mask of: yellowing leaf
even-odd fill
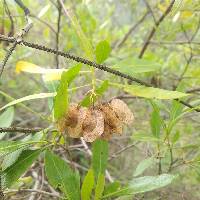
[[[50,74],[49,76],[53,77],[54,79],[54,75],[56,78],[59,74],[61,77],[62,72],[67,70],[63,69],[49,69],[43,68],[39,66],[32,63],[31,63],[24,61],[18,61],[16,65],[16,71],[17,73],[24,72],[32,73],[43,74]]]
[[[56,80],[60,80],[61,78],[61,76],[62,72],[56,72],[54,73],[49,73],[45,74],[42,76],[45,83],[46,82]]]
[[[16,72],[19,73],[24,72],[36,74],[42,74],[42,77],[45,82],[57,80],[60,80],[62,72],[67,71],[69,70],[67,69],[47,69],[31,63],[24,61],[18,61],[16,65]],[[79,73],[87,73],[90,71],[83,71]]]
[[[34,64],[24,61],[18,61],[16,65],[16,72],[19,73],[23,71],[24,72],[35,73],[39,73],[43,72],[44,69]]]
[[[163,12],[166,10],[166,6],[162,4],[159,3],[158,6],[159,10]]]
[[[181,14],[181,18],[185,19],[190,17],[194,14],[190,11],[182,11]]]

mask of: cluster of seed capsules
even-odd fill
[[[74,138],[78,138],[83,137],[86,142],[92,142],[99,138],[103,139],[108,140],[115,134],[122,134],[124,125],[130,125],[134,119],[134,115],[128,107],[126,103],[119,99],[114,99],[107,103],[102,103],[94,106],[88,107],[90,108],[82,107],[77,104],[70,104],[69,108],[64,117],[60,119],[57,123],[58,129],[61,133],[66,134],[70,137]]]

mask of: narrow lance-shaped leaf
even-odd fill
[[[4,188],[9,187],[19,179],[24,173],[31,165],[36,159],[38,157],[42,150],[40,149],[36,150],[25,150],[22,152],[18,158],[15,163],[14,163],[3,171],[2,172],[2,184]]]
[[[108,58],[111,51],[111,48],[109,43],[107,42],[109,41],[104,40],[102,41],[101,41],[97,44],[95,52],[96,56],[96,60],[98,63],[102,63],[103,62]]]
[[[78,74],[81,68],[81,65],[76,65],[68,70],[67,72],[63,72],[62,74],[60,83],[57,90],[57,93],[54,99],[54,116],[56,120],[57,120],[63,117],[67,110],[69,102],[68,101],[68,87],[69,85],[72,81]]]
[[[166,90],[152,87],[148,87],[136,85],[129,85],[113,84],[114,85],[121,88],[126,92],[134,96],[136,96],[153,99],[153,98],[158,99],[176,99],[188,96],[190,95],[182,92],[174,91],[172,91]]]
[[[169,118],[168,129],[168,134],[170,134],[172,129],[176,123],[177,123],[180,118],[180,117],[183,112],[183,105],[180,103],[176,101],[174,101],[173,100],[172,105],[169,115],[170,115]]]
[[[95,195],[94,200],[100,200],[102,196],[104,190],[105,182],[105,176],[103,174],[99,174],[97,181],[96,187],[95,190]]]
[[[30,147],[32,144],[39,143],[38,141],[29,141],[25,142],[19,141],[0,141],[0,157],[2,157],[10,153],[22,148]],[[46,143],[45,141],[41,141],[41,143]]]
[[[107,166],[108,152],[108,142],[103,140],[96,140],[93,144],[93,150],[92,165],[94,172],[96,180],[97,179],[98,179],[99,174],[104,174]]]
[[[118,182],[113,182],[111,183],[106,185],[104,191],[104,195],[111,193],[113,193],[119,190],[120,190],[121,184]]]
[[[53,187],[56,188],[60,188],[64,193],[68,200],[79,200],[81,195],[80,194],[80,177],[78,173],[71,170],[67,163],[59,157],[53,153],[47,150],[45,154],[45,170],[48,180]]]
[[[39,143],[46,143],[46,141],[42,140],[43,134],[42,130],[41,132],[36,133],[33,135],[29,135],[25,137],[21,140],[18,142],[20,142],[18,146],[14,146],[16,144],[11,145],[12,143],[10,144],[10,148],[7,151],[7,153],[5,152],[3,157],[2,155],[3,161],[1,165],[3,171],[4,170],[13,164],[19,157],[22,151],[26,150],[33,145]],[[1,152],[0,150],[0,154],[1,156]],[[9,147],[9,144],[8,145]],[[7,149],[7,146],[6,147]],[[12,147],[13,146],[13,149]],[[4,148],[5,150],[5,147]]]
[[[131,195],[135,195],[135,194],[147,192],[164,187],[170,184],[174,181],[177,176],[175,175],[165,174],[161,174],[163,175],[155,176],[146,176],[138,178],[134,178],[133,180],[129,182],[128,186],[125,187],[115,192],[107,194],[102,197],[102,199],[107,199],[111,197],[124,196]]]
[[[26,96],[15,100],[10,102],[4,106],[0,108],[0,111],[5,109],[11,106],[13,106],[17,104],[19,104],[23,102],[37,99],[41,99],[46,98],[53,97],[57,94],[55,93],[38,93],[40,94],[35,94]]]
[[[14,116],[14,109],[15,108],[11,107],[9,108],[0,115],[0,127],[9,127],[12,123]],[[5,133],[0,133],[0,140],[7,134]]]
[[[129,183],[129,188],[131,189],[134,194],[141,193],[154,190],[168,185],[178,176],[167,174],[161,174],[163,175],[155,176],[147,176],[134,179]]]
[[[93,169],[89,169],[88,172],[85,177],[83,181],[81,192],[81,199],[84,200],[90,200],[91,198],[92,191],[94,186],[94,174]]]
[[[157,138],[161,137],[160,136],[160,132],[162,121],[160,114],[160,110],[158,106],[154,103],[152,101],[153,111],[151,115],[151,119],[150,121],[152,134]]]
[[[145,159],[140,162],[137,166],[135,171],[134,174],[135,177],[140,175],[148,168],[152,165],[153,165],[154,161],[154,158],[152,157]]]
[[[112,67],[113,68],[121,72],[129,75],[133,75],[141,73],[151,72],[156,71],[161,67],[161,65],[153,61],[143,59],[133,58],[129,58],[127,59],[123,59],[123,60],[118,62],[117,64]]]

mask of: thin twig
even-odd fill
[[[41,128],[29,128],[15,127],[0,127],[0,133],[7,132],[11,132],[26,133],[34,133],[39,132],[45,129]]]
[[[136,31],[136,29],[144,20],[147,16],[148,16],[149,12],[146,12],[139,20],[137,23],[132,26],[131,27],[129,30],[124,36],[117,44],[114,48],[116,49],[121,48],[124,43],[125,43],[128,38],[132,33],[135,29]]]
[[[22,42],[23,36],[25,36],[28,32],[32,26],[32,22],[29,21],[26,25],[21,31],[22,32],[19,32],[13,42],[13,44],[11,48],[9,49],[1,65],[0,74],[0,79],[1,77],[7,62],[9,58],[12,54],[16,47],[16,46]]]
[[[57,32],[56,31],[54,28],[54,27],[51,26],[51,24],[42,19],[31,13],[30,16],[30,17],[34,18],[40,22],[44,24],[48,27],[49,27],[49,28],[52,32],[53,33],[56,35]]]
[[[148,1],[147,0],[143,0],[147,8],[150,12],[155,24],[157,23],[155,16],[151,7]]]
[[[157,41],[153,40],[149,42],[152,44],[159,45],[161,44],[168,45],[188,45],[188,41]],[[196,45],[200,45],[200,42],[198,42],[192,41],[191,44]]]
[[[137,143],[134,143],[130,145],[126,146],[112,155],[110,157],[108,160],[110,161],[115,158],[119,156],[118,155],[131,148],[137,145],[139,142],[135,142]]]
[[[28,189],[22,189],[18,190],[11,190],[3,192],[6,194],[13,193],[19,192],[17,193],[22,192],[28,192],[35,193],[39,193],[50,196],[59,198],[64,199],[62,197],[56,194],[44,191],[40,190]]]
[[[60,31],[61,25],[60,27],[61,21],[62,7],[59,1],[60,0],[56,1],[58,2],[58,7],[57,5],[58,13],[57,25],[56,40],[56,49],[58,52],[59,48],[59,37]],[[59,66],[59,57],[57,53],[56,55],[56,67],[58,70]]]
[[[15,0],[15,1],[18,5],[24,12],[25,16],[28,16],[30,13],[30,11],[24,4],[21,0]]]
[[[0,77],[1,78],[3,72],[7,62],[9,58],[15,49],[18,43],[16,40],[13,45],[11,47],[6,54],[5,58],[3,60],[2,64],[1,64]]]
[[[193,57],[193,49],[191,43],[196,36],[199,30],[200,26],[200,19],[199,17],[199,21],[197,26],[194,32],[191,37],[192,38],[190,38],[185,29],[182,24],[182,29],[185,36],[188,41],[189,46],[190,50],[190,55],[188,59],[185,54],[185,57],[186,61],[187,61],[183,71],[180,75],[179,80],[178,78],[178,82],[175,88],[176,89],[184,77],[184,76],[188,70],[189,66],[192,61]]]
[[[4,0],[5,8],[5,10],[9,18],[10,22],[11,26],[10,24],[10,29],[8,35],[9,37],[14,35],[14,21],[9,8],[6,1]]]
[[[175,2],[175,0],[172,0],[171,2],[165,11],[156,23],[156,24],[152,29],[144,44],[142,49],[139,55],[139,58],[142,58],[150,43],[150,41],[154,35],[156,31],[156,30],[159,26],[161,23],[169,13],[171,10]]]

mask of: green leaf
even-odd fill
[[[147,192],[150,191],[163,187],[170,184],[177,176],[168,174],[161,174],[163,175],[155,176],[146,176],[133,179],[129,184],[129,186],[131,193],[133,192],[134,194]]]
[[[35,144],[45,144],[48,142],[44,141],[33,141],[31,140],[26,142],[20,141],[0,141],[0,158],[3,158],[4,159],[12,153],[19,150],[20,151],[21,149],[24,150],[30,147]]]
[[[28,147],[24,146],[14,151],[9,153],[10,154],[5,155],[5,156],[1,165],[2,170],[4,170],[10,166],[18,159],[20,155],[23,151],[23,150],[27,148]]]
[[[54,188],[58,188],[59,187],[64,193],[66,197],[70,200],[79,200],[81,195],[80,194],[80,177],[78,173],[71,170],[67,163],[59,157],[51,152],[47,150],[45,154],[45,170],[48,180],[50,183]]]
[[[89,200],[91,199],[91,195],[94,185],[94,173],[92,169],[89,169],[88,172],[83,181],[81,192],[81,199],[84,200]]]
[[[170,121],[172,121],[176,119],[182,112],[183,108],[183,105],[177,101],[174,101],[173,100],[171,109],[170,114]]]
[[[168,134],[172,133],[171,132],[171,131],[181,117],[183,115],[181,115],[183,112],[183,105],[176,101],[173,101],[172,106],[170,112],[170,114],[168,126],[167,129],[168,127]]]
[[[52,97],[56,95],[56,93],[38,93],[40,94],[35,94],[26,96],[15,100],[10,102],[4,106],[0,108],[0,112],[1,110],[5,110],[4,109],[17,104],[22,103],[22,102],[31,100],[40,99]]]
[[[103,174],[99,174],[97,181],[96,187],[95,190],[95,195],[94,200],[100,200],[102,196],[104,190],[105,182],[105,176]]]
[[[124,89],[124,91],[134,96],[145,97],[143,98],[148,98],[153,99],[151,98],[160,99],[176,99],[188,96],[190,95],[188,94],[176,91],[171,91],[157,88],[141,86],[137,85],[118,85]]]
[[[114,182],[112,183],[111,183],[105,186],[104,193],[104,195],[111,193],[113,193],[119,190],[121,186],[122,185],[118,182]]]
[[[91,94],[89,94],[82,100],[80,104],[82,104],[80,105],[85,107],[89,106],[92,102],[91,103],[91,98],[92,96],[93,102],[94,103],[98,98],[98,97],[102,95],[107,89],[109,85],[109,84],[108,80],[106,80],[95,90],[95,94],[97,95],[93,95],[91,96]]]
[[[57,90],[57,94],[54,99],[54,116],[56,120],[58,120],[64,116],[67,111],[69,103],[68,96],[68,84],[66,81],[65,83],[64,74],[68,72],[63,72],[61,79],[60,85],[59,86]]]
[[[14,116],[14,109],[15,108],[11,107],[9,108],[0,115],[0,127],[7,127],[11,126]],[[0,133],[0,140],[7,134],[5,133]]]
[[[158,106],[154,103],[152,101],[153,111],[151,115],[151,119],[150,121],[152,134],[157,138],[161,137],[160,136],[160,132],[162,121],[160,114],[160,110]]]
[[[129,59],[125,59],[117,63],[113,68],[123,73],[130,75],[134,75],[138,73],[142,73],[156,71],[161,67],[161,65],[152,61],[143,59],[133,58],[127,58]]]
[[[102,41],[101,41],[97,44],[95,52],[96,57],[96,61],[99,63],[103,63],[109,56],[111,51],[110,43],[109,45],[108,41],[104,40]]]
[[[2,170],[2,174],[3,186],[5,187],[9,187],[19,179],[32,164],[37,158],[41,152],[41,149],[37,149],[39,150],[24,150],[20,155],[15,163],[14,163],[3,171]]]
[[[3,157],[3,156],[15,151],[19,149],[28,147],[32,145],[32,144],[36,142],[23,142],[19,141],[21,142],[17,141],[0,141],[0,156]]]
[[[20,141],[19,142],[19,146],[16,146],[8,150],[6,154],[3,155],[6,155],[1,157],[3,157],[3,161],[1,165],[2,169],[3,170],[4,170],[13,164],[18,158],[22,152],[24,150],[29,148],[33,144],[41,141],[42,139],[43,133],[42,131],[37,133],[36,133],[32,136],[33,135],[29,135],[24,138]],[[12,143],[8,145],[8,146],[12,145]],[[1,156],[1,152],[0,150],[0,154]],[[5,146],[4,149],[6,149]]]
[[[180,132],[177,130],[175,134],[173,135],[171,140],[173,145],[174,144],[180,139]]]
[[[12,123],[14,116],[14,109],[15,108],[11,107],[9,108],[0,115],[0,127],[9,127]]]
[[[73,80],[77,77],[81,69],[82,64],[81,66],[81,64],[78,64],[68,69],[68,71],[62,73],[61,81],[65,84],[69,83],[67,84],[70,85]]]
[[[145,159],[140,162],[137,166],[135,171],[134,174],[135,177],[140,175],[148,168],[152,165],[153,165],[154,161],[154,158],[152,157]]]
[[[68,101],[68,87],[69,85],[72,81],[78,74],[81,68],[81,65],[76,65],[68,70],[67,72],[63,72],[62,74],[60,83],[57,90],[57,93],[54,99],[54,116],[56,120],[62,118],[67,111],[68,106],[69,102]]]
[[[92,148],[93,146],[93,150],[92,165],[96,179],[98,179],[99,174],[104,174],[106,169],[108,156],[108,142],[103,140],[99,140],[101,139],[94,141]]]
[[[163,175],[155,176],[146,176],[138,178],[134,178],[127,186],[117,191],[103,196],[103,199],[106,199],[110,197],[125,196],[132,195],[140,193],[142,193],[150,191],[164,187],[170,184],[174,181],[177,176],[175,175],[165,174],[161,174]]]

